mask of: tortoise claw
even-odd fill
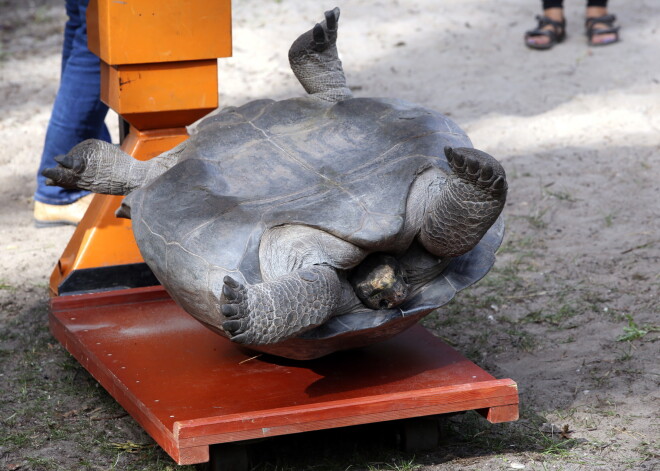
[[[314,27],[312,33],[314,42],[317,48],[323,48],[327,43],[327,38],[324,30],[322,26],[317,23]]]
[[[452,161],[450,162],[454,170],[462,172],[464,170],[465,166],[465,160],[464,156],[452,150]]]
[[[478,177],[480,168],[480,164],[476,159],[469,157],[466,160],[466,172],[467,176],[471,178],[476,180]]]
[[[71,158],[66,154],[61,154],[54,157],[55,162],[56,162],[64,167],[69,168],[73,167],[73,162],[71,162]]]
[[[227,285],[229,284],[225,284],[222,289],[222,292],[226,300],[231,301],[235,301],[237,298],[236,287],[231,287]],[[226,280],[225,283],[227,283]]]
[[[224,322],[222,326],[224,330],[228,332],[232,335],[236,335],[241,334],[245,331],[245,323],[241,320],[232,320]]]
[[[239,309],[237,305],[231,304],[225,304],[221,306],[221,310],[222,314],[226,317],[231,317],[235,316],[239,313]]]
[[[498,191],[504,189],[506,185],[505,180],[503,177],[499,176],[494,182],[492,186],[493,189]]]
[[[231,340],[236,343],[241,344],[249,344],[253,343],[252,337],[248,332],[244,332],[240,334],[232,337]]]
[[[333,9],[325,12],[325,18],[328,31],[337,32],[337,25],[340,13],[338,6]]]
[[[480,175],[479,176],[479,180],[482,182],[489,182],[491,179],[493,175],[493,169],[491,165],[489,164],[484,164],[481,169]]]
[[[235,289],[239,288],[241,286],[240,283],[230,276],[226,275],[223,279],[223,283],[224,281],[225,285]]]
[[[445,146],[444,149],[444,153],[449,163],[451,164],[453,160],[453,149],[449,146]]]

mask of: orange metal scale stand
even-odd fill
[[[518,397],[516,384],[510,379],[497,380],[418,325],[388,341],[362,349],[338,353],[313,361],[293,361],[250,352],[213,333],[177,307],[160,286],[95,294],[53,297],[50,327],[56,337],[170,455],[179,464],[203,463],[209,460],[209,445],[323,429],[477,409],[492,423],[518,419]]]
[[[144,264],[132,235],[130,221],[113,216],[122,198],[97,194],[51,275],[51,310],[49,318],[52,333],[179,465],[208,462],[210,445],[308,431],[476,409],[493,423],[518,419],[517,385],[510,379],[496,379],[418,326],[388,341],[359,350],[334,354],[315,361],[299,362],[254,354],[211,332],[178,307],[160,285],[126,289],[102,277],[116,267],[127,267],[123,274]],[[183,8],[180,2],[91,0],[88,12],[90,47],[102,60],[102,99],[132,125],[121,149],[138,159],[148,159],[174,147],[188,137],[185,127],[217,106],[217,58],[231,55],[230,0],[188,0]],[[74,280],[81,290],[65,288]]]

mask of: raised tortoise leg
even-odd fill
[[[338,56],[336,45],[338,22],[340,12],[338,8],[325,12],[325,20],[321,23],[316,25],[309,31],[301,35],[292,45],[289,51],[289,60],[292,70],[306,91],[313,96],[325,101],[336,102],[352,97],[352,93],[346,85],[346,81],[341,62]]]
[[[146,161],[139,161],[124,152],[116,146],[106,142],[94,139],[89,139],[78,144],[66,154],[55,158],[58,163],[57,167],[44,169],[42,173],[48,179],[47,184],[60,186],[66,188],[84,189],[97,193],[116,195],[126,195],[136,188],[148,183],[164,172],[176,163],[179,151],[178,147],[153,159]]]
[[[461,255],[469,251],[477,244],[500,215],[506,200],[507,186],[505,173],[501,165],[490,154],[471,148],[455,148],[445,147],[445,154],[454,173],[449,175],[441,190],[427,204],[427,212],[423,220],[419,238],[425,249],[439,257],[452,257]]]
[[[224,279],[222,313],[227,319],[222,326],[234,342],[250,345],[259,345],[276,343],[323,323],[335,313],[341,293],[341,285],[335,269],[325,266],[311,266],[282,276],[275,280],[246,287],[227,275]]]

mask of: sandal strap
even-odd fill
[[[540,15],[536,15],[536,20],[538,21],[538,25],[536,29],[541,29],[546,26],[551,25],[556,29],[560,29],[561,30],[565,29],[566,22],[565,19],[561,21],[552,20],[548,17]]]
[[[588,31],[594,29],[594,24],[604,24],[608,27],[612,29],[618,30],[620,28],[613,25],[616,20],[616,16],[612,14],[608,14],[600,17],[590,17],[585,20],[585,26]]]
[[[536,28],[526,32],[526,36],[547,36],[552,39],[557,40],[562,40],[565,33],[566,23],[565,19],[561,21],[557,21],[541,15],[537,15],[536,18],[538,24]],[[548,25],[552,26],[553,30],[542,29]]]

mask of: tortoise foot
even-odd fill
[[[339,8],[325,12],[325,20],[317,24],[310,30],[300,36],[294,43],[289,52],[291,58],[306,57],[311,54],[312,56],[323,58],[320,60],[333,60],[337,58],[336,46],[338,27],[338,21],[340,13]]]
[[[65,155],[56,156],[54,160],[58,163],[57,167],[44,169],[41,174],[47,178],[46,184],[51,185],[55,185],[70,189],[88,189],[86,183],[91,180],[91,176],[95,170],[88,161],[92,152],[85,152],[89,146],[90,141],[86,141],[73,148],[70,152]]]
[[[228,320],[223,323],[222,327],[231,337],[236,343],[249,343],[251,335],[245,333],[249,327],[249,313],[246,288],[237,281],[229,276],[224,277],[224,284],[222,290],[224,301],[221,307],[221,312]]]
[[[125,195],[140,184],[134,178],[139,172],[139,166],[137,161],[117,147],[107,142],[94,139],[88,139],[74,146],[67,154],[55,157],[56,167],[44,169],[41,174],[47,178],[46,183],[50,185],[57,185],[64,188],[89,190],[98,193],[118,195]]]
[[[289,51],[289,59],[292,70],[307,92],[311,95],[324,101],[333,102],[341,101],[352,97],[352,93],[346,84],[346,80],[336,46],[338,31],[339,7],[325,12],[325,19],[297,38],[292,45]]]
[[[312,48],[318,52],[322,52],[336,44],[338,25],[338,21],[340,13],[339,8],[337,8],[325,12],[325,21],[322,23],[318,23],[313,27],[312,32],[313,44]]]
[[[272,281],[246,287],[227,275],[223,280],[221,312],[227,320],[221,326],[234,342],[247,345],[258,345],[278,343],[325,322],[334,313],[341,289],[338,278],[333,269],[326,267],[316,266],[291,273]]]
[[[507,191],[507,186],[505,173],[501,165],[495,158],[484,152],[471,148],[457,148],[445,147],[444,152],[449,163],[456,176],[468,183],[479,187],[494,195],[499,195]]]

